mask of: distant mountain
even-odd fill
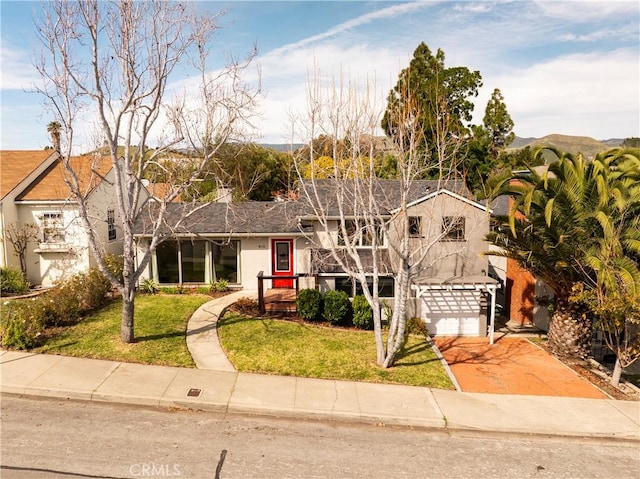
[[[273,144],[261,143],[260,146],[278,151],[283,152],[288,152],[300,148],[305,145],[303,144]]]
[[[551,134],[540,138],[532,137],[520,137],[516,136],[513,142],[509,145],[508,149],[520,149],[528,146],[532,148],[540,146],[551,146],[557,148],[562,151],[574,154],[581,153],[588,158],[592,158],[596,154],[621,145],[625,139],[619,138],[615,138],[599,141],[589,137],[564,135],[558,134]],[[379,152],[394,152],[395,148],[390,140],[383,136],[374,138],[376,141],[374,149]],[[265,143],[260,145],[274,150],[287,152],[301,148],[305,144],[267,144]]]
[[[574,154],[581,153],[587,158],[593,158],[596,154],[622,144],[623,139],[612,139],[601,141],[588,137],[555,134],[551,134],[540,138],[523,138],[517,137],[509,147],[511,149],[518,149],[526,147],[535,148],[541,146],[549,146],[554,147],[566,153],[570,153]]]
[[[601,142],[608,146],[612,148],[619,147],[621,146],[625,139],[619,138],[612,138],[614,139],[601,140]]]

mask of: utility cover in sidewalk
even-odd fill
[[[190,397],[199,397],[202,391],[201,389],[192,388],[187,392],[187,396]]]

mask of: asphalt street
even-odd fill
[[[165,409],[54,399],[34,399],[5,396],[2,400],[2,439],[1,448],[2,478],[134,478],[138,477],[221,478],[360,478],[379,477],[410,478],[640,478],[640,454],[636,443],[601,439],[589,439],[434,431],[413,428],[284,419],[177,409]]]

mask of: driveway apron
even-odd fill
[[[488,345],[488,338],[435,337],[434,341],[445,359],[463,392],[469,392],[566,397],[604,399],[608,398],[604,393],[541,348],[522,338],[501,337],[492,345]]]

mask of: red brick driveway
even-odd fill
[[[463,391],[502,394],[533,395],[607,399],[606,395],[589,382],[542,349],[523,338],[503,337],[496,340],[493,345],[489,345],[488,338],[434,337],[434,341],[444,357]]]

